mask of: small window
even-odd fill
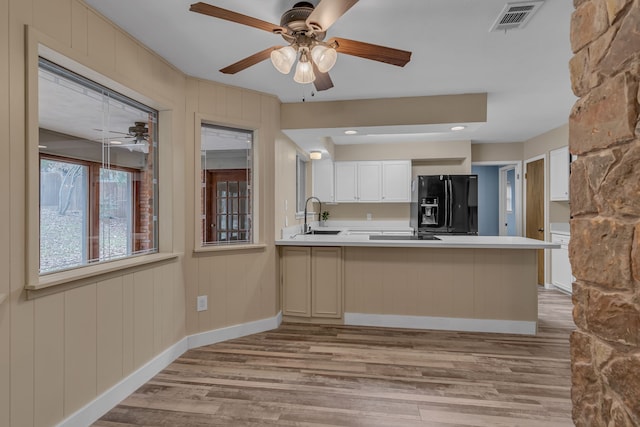
[[[40,275],[145,253],[157,252],[158,233],[157,208],[157,111],[150,108],[46,60],[40,58],[38,85],[39,116],[40,200]]]
[[[307,163],[301,155],[297,154],[296,159],[296,212],[300,214],[304,212],[305,207],[306,195],[306,185]]]
[[[209,124],[201,124],[201,222],[202,226],[201,245],[246,244],[253,242],[253,216],[252,167],[253,131],[235,129]]]

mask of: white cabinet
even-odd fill
[[[358,192],[357,194],[358,171],[357,162],[335,162],[335,202],[357,202]]]
[[[386,161],[382,163],[382,202],[411,202],[411,161]]]
[[[381,162],[335,162],[335,202],[379,202],[381,199]]]
[[[334,188],[335,190],[334,181],[334,162],[330,159],[323,159],[312,162],[312,188],[312,195],[319,198],[324,203],[328,202],[331,203],[335,201]]]
[[[568,247],[570,238],[568,235],[551,233],[551,242],[561,244],[561,248],[551,250],[551,274],[552,284],[565,291],[571,293],[573,279],[569,257]]]
[[[358,195],[357,200],[359,202],[379,202],[382,198],[381,186],[382,170],[381,162],[358,162],[358,180],[357,191]]]
[[[550,201],[569,201],[569,175],[570,167],[568,146],[567,146],[550,151]]]
[[[411,161],[341,161],[335,163],[335,202],[364,202],[369,203],[390,202],[410,202]]]

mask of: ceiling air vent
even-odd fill
[[[543,0],[536,0],[532,1],[507,3],[492,26],[490,31],[505,31],[515,29],[520,29],[524,27],[543,3]]]

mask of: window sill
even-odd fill
[[[124,270],[137,268],[151,264],[177,259],[180,254],[176,253],[157,253],[155,254],[143,255],[131,257],[125,259],[106,262],[65,271],[40,276],[37,283],[26,284],[27,296],[29,300],[37,297],[51,294],[76,287],[95,282],[95,278],[99,276],[104,276],[113,273],[122,273]]]
[[[244,250],[248,251],[253,250],[263,250],[267,248],[267,245],[263,243],[259,243],[255,244],[235,244],[215,245],[198,247],[193,250],[194,253],[206,253],[226,251],[240,251]]]

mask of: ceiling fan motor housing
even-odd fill
[[[308,2],[298,2],[293,7],[293,8],[285,12],[281,17],[280,26],[289,29],[294,36],[310,33],[308,32],[313,31],[313,38],[317,40],[321,40],[325,37],[325,32],[320,31],[320,28],[310,27],[307,25],[306,21],[309,16],[314,10],[314,5]],[[289,41],[286,37],[285,39]]]

